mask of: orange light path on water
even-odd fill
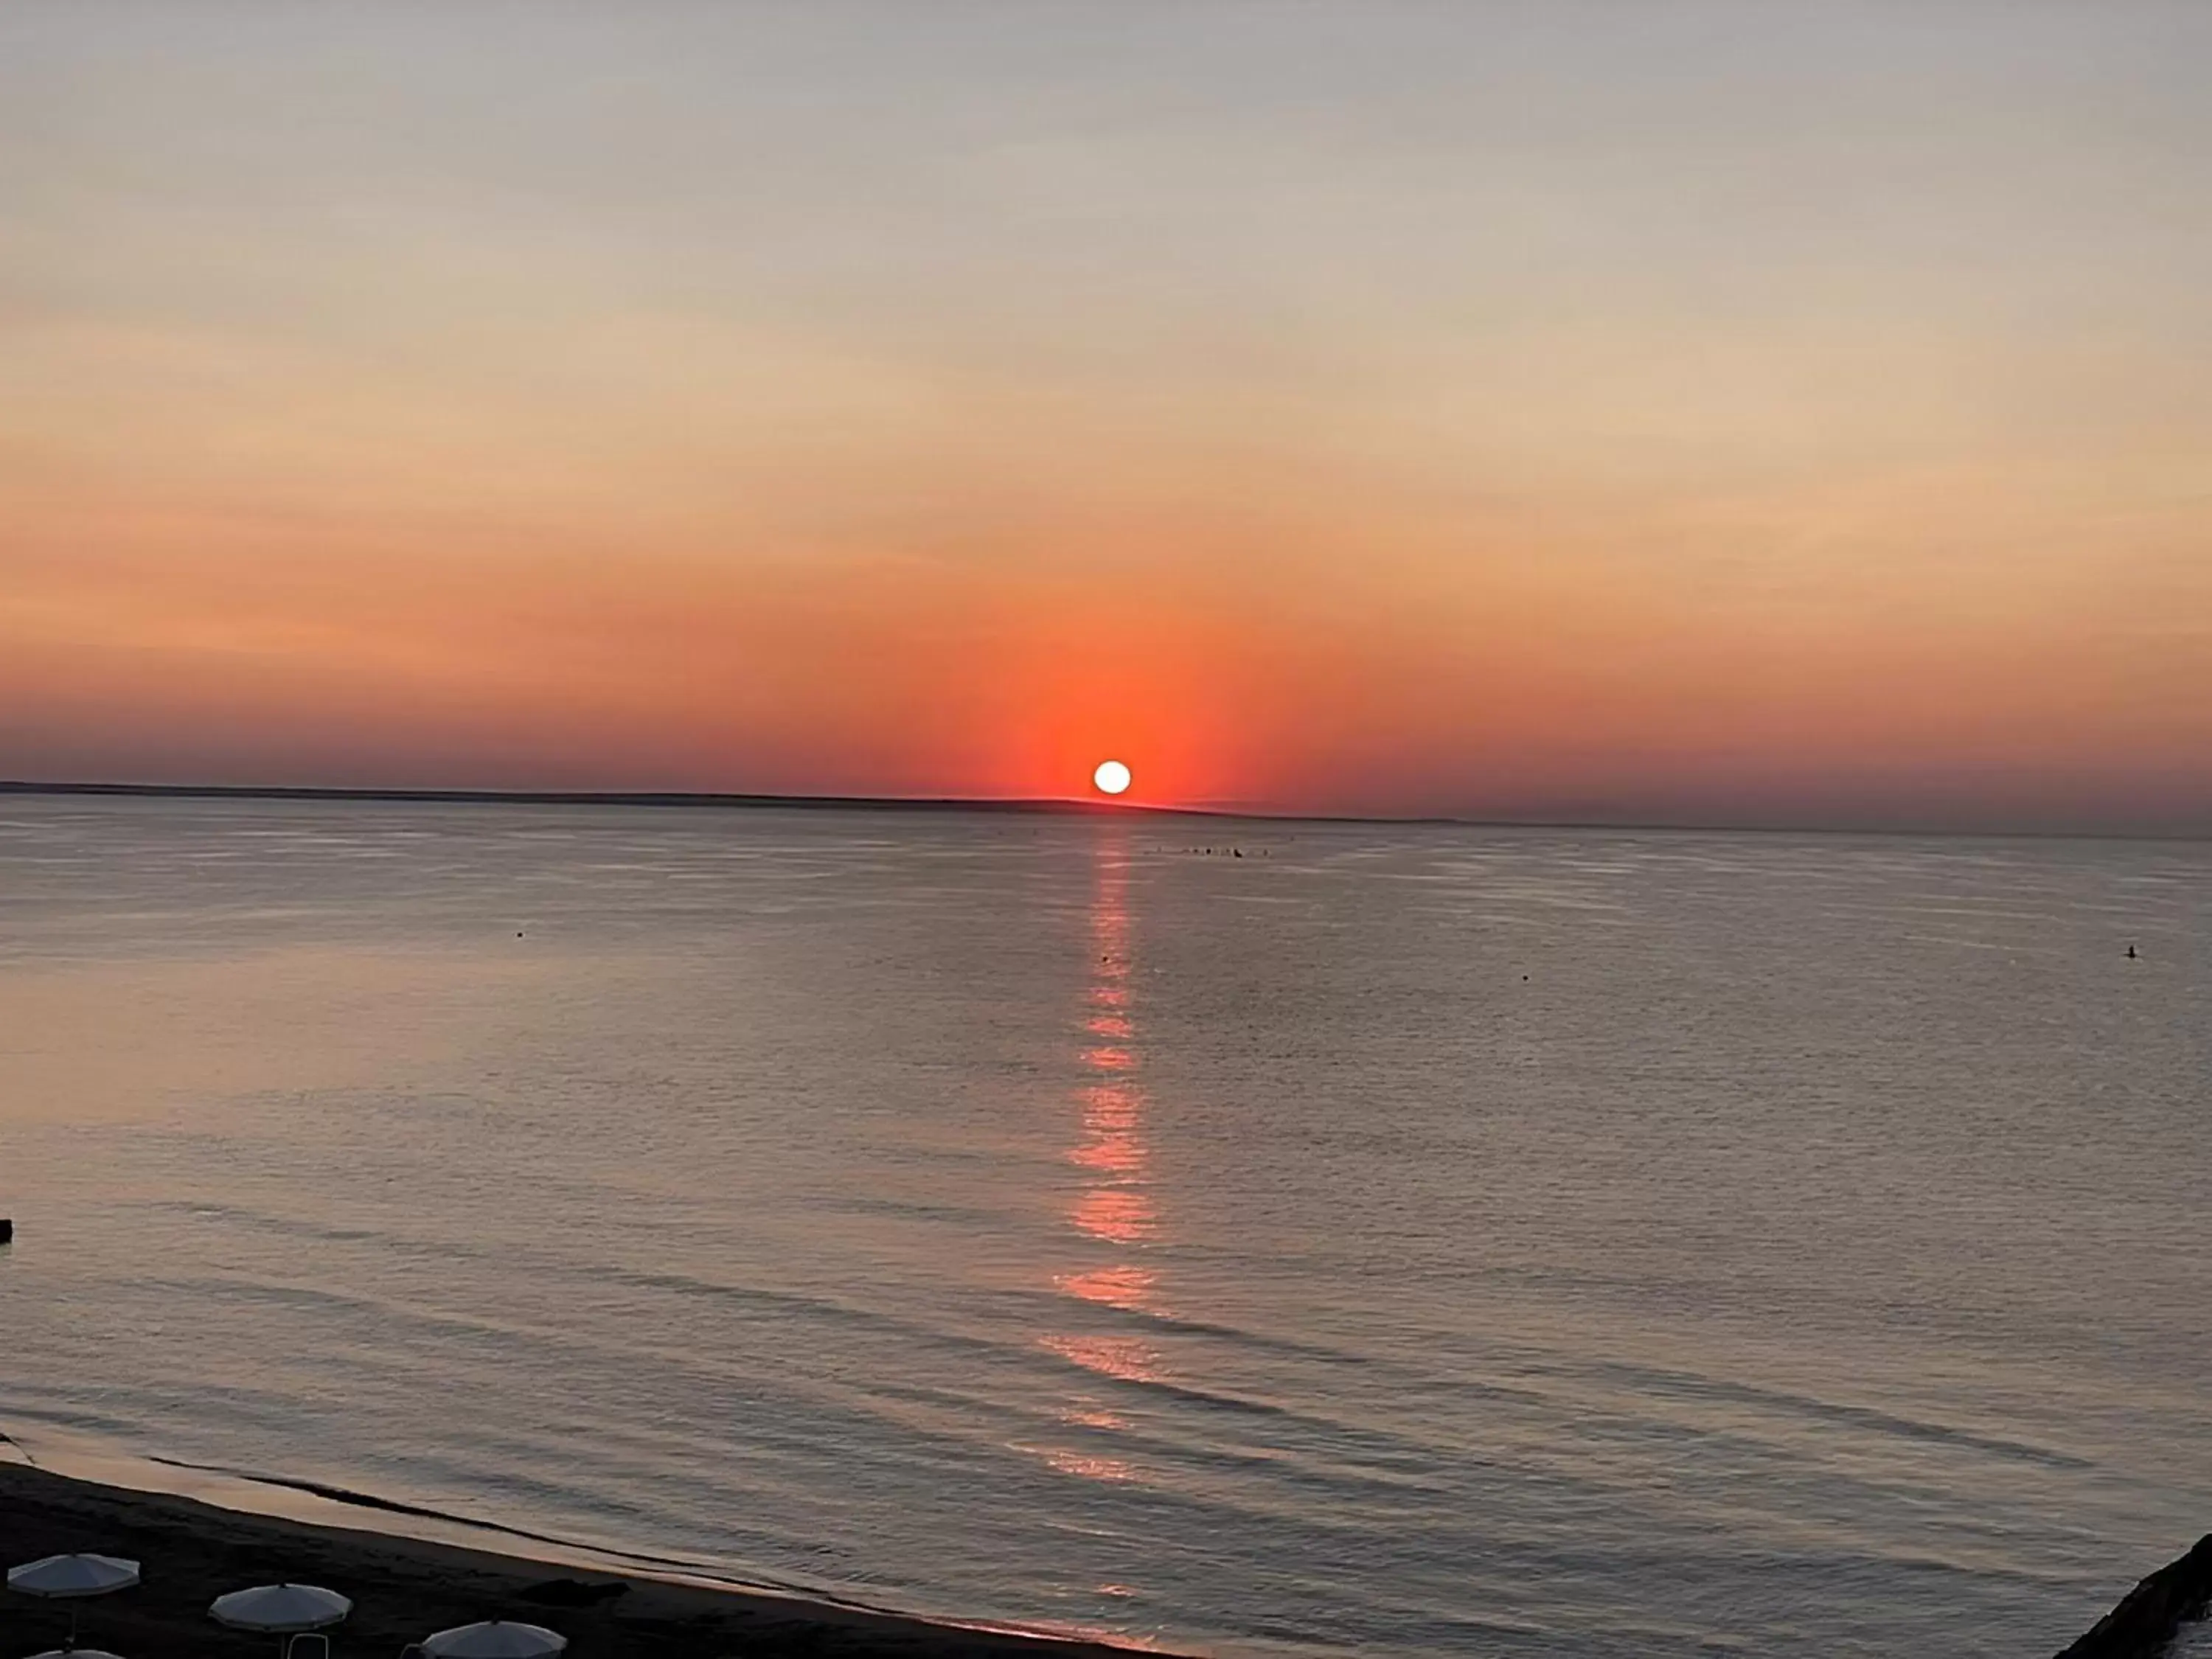
[[[1159,1273],[1133,1254],[1158,1239],[1162,1220],[1148,1187],[1150,1150],[1144,1134],[1145,1091],[1132,1074],[1139,1069],[1138,1028],[1130,982],[1133,965],[1127,846],[1116,837],[1102,839],[1097,849],[1090,924],[1091,973],[1083,997],[1094,1012],[1079,1017],[1079,1030],[1112,1042],[1078,1048],[1075,1059],[1091,1079],[1075,1090],[1081,1137],[1064,1155],[1087,1179],[1073,1194],[1066,1212],[1067,1225],[1080,1239],[1113,1253],[1097,1265],[1054,1275],[1053,1288],[1076,1305],[1127,1316],[1159,1311]],[[1157,1346],[1144,1335],[1121,1331],[1077,1328],[1042,1336],[1039,1346],[1062,1359],[1111,1382],[1143,1383],[1162,1380],[1162,1358]],[[1087,1445],[1042,1447],[1037,1453],[1055,1471],[1079,1478],[1119,1484],[1139,1479],[1139,1470],[1127,1460]],[[1059,1414],[1064,1425],[1094,1436],[1127,1431],[1128,1419],[1100,1399],[1079,1394],[1065,1403]]]

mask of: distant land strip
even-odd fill
[[[0,795],[483,805],[599,806],[1056,815],[1104,817],[1228,819],[1265,823],[1445,826],[1499,830],[2014,840],[2130,840],[2195,842],[2212,839],[2201,827],[1992,826],[1974,823],[1832,822],[1818,820],[1731,821],[1691,814],[1677,817],[1600,808],[1547,810],[1478,815],[1291,812],[1226,805],[1170,806],[1085,798],[853,796],[680,791],[626,791],[149,783],[0,780]]]
[[[879,797],[666,791],[526,790],[0,781],[0,793],[143,798],[469,804],[738,808],[1232,817],[1285,817],[1289,816],[1220,808],[1161,806],[1083,799]]]

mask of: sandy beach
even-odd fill
[[[139,1559],[144,1580],[135,1589],[81,1603],[80,1643],[137,1659],[231,1654],[268,1659],[274,1638],[224,1629],[207,1615],[216,1595],[249,1585],[286,1581],[322,1584],[354,1599],[354,1614],[332,1633],[339,1652],[390,1654],[434,1631],[489,1617],[524,1620],[562,1631],[579,1655],[768,1655],[851,1656],[1051,1655],[1055,1659],[1099,1659],[1124,1650],[1104,1645],[963,1629],[776,1595],[702,1588],[568,1567],[426,1541],[222,1510],[192,1499],[98,1485],[24,1467],[0,1467],[0,1558],[11,1565],[62,1552],[92,1551]],[[68,1629],[68,1605],[13,1595],[0,1598],[0,1629],[11,1652],[58,1647]]]

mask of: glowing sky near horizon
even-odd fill
[[[0,777],[1079,796],[1102,757],[1126,757],[1142,800],[1340,811],[2212,830],[2212,8],[2194,4],[1369,3],[279,6],[108,3],[0,10]]]

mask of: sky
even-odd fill
[[[1008,796],[1079,795],[1098,759],[1127,760],[1139,801],[1346,814],[2212,834],[2212,5],[2179,3],[1097,0],[606,5],[23,1],[0,9],[0,778]]]

